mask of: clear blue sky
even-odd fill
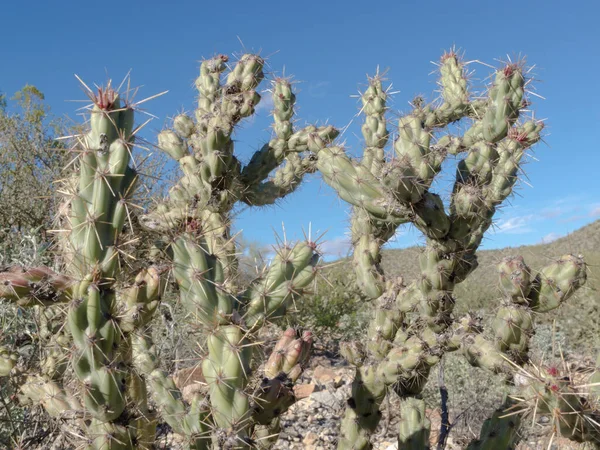
[[[596,1],[424,1],[374,1],[230,2],[86,1],[23,1],[4,4],[0,32],[0,90],[11,95],[27,82],[42,90],[54,113],[74,115],[78,104],[64,101],[84,98],[73,73],[90,82],[103,83],[107,76],[120,80],[130,68],[134,84],[143,85],[140,95],[148,96],[167,89],[170,93],[147,104],[148,110],[158,117],[145,137],[151,140],[177,111],[193,109],[195,93],[192,87],[200,59],[219,53],[261,50],[274,74],[294,74],[300,90],[298,97],[300,123],[328,120],[338,127],[345,126],[358,111],[357,99],[350,97],[378,67],[389,68],[389,79],[400,93],[394,96],[393,109],[406,110],[407,103],[416,93],[430,94],[435,87],[431,61],[437,60],[443,51],[454,45],[466,52],[466,59],[493,63],[508,56],[526,55],[529,63],[536,65],[537,92],[547,100],[534,98],[538,118],[548,118],[546,144],[536,146],[536,160],[527,165],[528,183],[498,217],[497,231],[488,235],[487,248],[534,243],[568,233],[600,217],[599,158],[598,132],[600,121],[598,85],[600,32],[600,7]],[[313,231],[326,231],[331,252],[343,249],[349,209],[314,175],[299,192],[275,207],[242,212],[237,225],[247,237],[266,244],[274,241],[273,234],[285,222],[288,237],[299,237],[311,222]],[[239,132],[237,152],[244,160],[269,137],[267,108],[261,109],[260,117]],[[360,154],[359,122],[355,123],[344,136],[352,154]],[[409,232],[400,235],[392,246],[404,246],[416,243],[417,234]],[[471,64],[481,79],[489,74],[487,67]]]

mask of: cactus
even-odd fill
[[[580,389],[573,385],[570,375],[557,367],[528,367],[523,377],[521,398],[517,406],[521,408],[525,407],[528,413],[548,417],[551,428],[553,433],[576,442],[587,442],[596,443],[600,442],[600,429],[598,425],[600,418],[600,411],[594,409],[588,400],[580,395]]]
[[[372,78],[362,97],[364,157],[357,161],[333,143],[339,132],[332,126],[293,127],[296,97],[289,79],[275,77],[269,90],[273,96],[273,137],[244,164],[235,155],[234,133],[244,118],[252,116],[261,98],[258,89],[264,78],[264,59],[247,53],[230,65],[227,56],[218,55],[202,62],[196,83],[198,103],[193,115],[176,115],[172,128],[158,134],[158,148],[178,162],[182,174],[166,196],[141,215],[131,214],[138,175],[131,156],[139,128],[134,129],[134,104],[109,85],[87,93],[92,101],[89,132],[77,138],[74,148],[75,167],[59,190],[66,196],[60,210],[57,267],[11,267],[0,272],[0,295],[19,306],[40,308],[41,336],[48,344],[38,372],[24,373],[12,348],[0,347],[0,376],[13,376],[20,381],[20,401],[41,404],[50,415],[76,428],[70,439],[83,448],[103,450],[153,448],[158,420],[166,421],[188,449],[271,449],[281,428],[281,416],[295,401],[293,388],[309,356],[313,336],[290,328],[281,334],[266,362],[261,361],[262,332],[268,323],[279,321],[309,290],[319,269],[319,246],[311,239],[279,246],[267,267],[247,286],[240,286],[235,237],[231,234],[234,208],[241,203],[250,207],[270,205],[296,190],[307,173],[317,172],[352,208],[353,266],[359,288],[375,307],[364,341],[344,343],[340,351],[357,368],[342,424],[338,449],[369,449],[371,436],[380,422],[382,401],[393,392],[401,398],[398,449],[429,449],[430,425],[421,395],[430,373],[446,353],[462,354],[473,366],[499,373],[514,382],[521,373],[534,374],[528,382],[515,385],[515,406],[509,401],[485,423],[480,436],[468,448],[513,448],[524,411],[552,417],[555,432],[577,441],[599,441],[597,411],[567,378],[547,368],[537,368],[528,359],[529,340],[534,330],[534,314],[551,312],[567,300],[587,281],[584,258],[566,254],[534,274],[519,256],[500,262],[499,275],[503,298],[489,327],[471,314],[454,317],[454,288],[477,268],[477,251],[498,207],[512,194],[526,151],[541,139],[543,123],[522,116],[528,106],[526,72],[522,63],[509,63],[496,71],[488,91],[478,96],[471,92],[461,57],[451,50],[439,62],[441,99],[428,104],[420,97],[413,99],[411,111],[399,119],[392,159],[385,156],[390,134],[386,121],[388,93],[379,74]],[[201,369],[206,386],[185,399],[169,373],[163,371],[150,332],[168,273],[172,273],[189,320],[204,333]],[[412,283],[388,278],[381,267],[381,249],[402,224],[412,224],[425,235],[426,245],[418,260],[422,275]],[[150,255],[133,278],[122,269],[124,225],[135,220],[155,237]],[[450,155],[460,156],[449,204],[431,189]],[[55,327],[52,305],[68,304],[67,328]],[[457,121],[469,123],[462,135],[442,134]],[[597,399],[598,369],[590,379],[592,405]]]
[[[393,158],[387,158],[384,151],[391,133],[386,129],[387,91],[379,74],[372,78],[361,97],[365,148],[361,160],[352,159],[341,146],[326,148],[319,152],[317,166],[324,179],[352,208],[351,231],[353,250],[352,262],[358,285],[366,296],[372,299],[375,310],[364,341],[342,344],[342,353],[357,369],[341,428],[338,449],[371,449],[370,438],[381,420],[380,405],[392,389],[406,406],[408,418],[401,421],[399,448],[428,448],[423,412],[415,402],[427,382],[430,371],[445,353],[459,350],[472,365],[513,376],[517,367],[528,363],[527,351],[534,324],[534,314],[551,311],[567,300],[586,280],[586,266],[581,256],[566,255],[544,268],[534,277],[521,258],[508,258],[500,264],[500,279],[505,297],[488,331],[474,316],[454,317],[454,288],[477,268],[477,250],[497,210],[510,195],[516,182],[526,151],[540,140],[544,123],[522,117],[530,104],[526,97],[527,78],[523,63],[508,63],[496,71],[487,92],[477,95],[470,91],[463,61],[453,50],[443,55],[439,63],[441,100],[427,104],[421,96],[412,100],[412,111],[399,118]],[[382,246],[393,236],[400,225],[409,223],[425,235],[426,245],[419,258],[421,277],[406,286],[401,279],[387,279],[380,265]],[[461,156],[448,206],[431,188],[449,155]],[[472,448],[512,448],[512,430],[497,440],[488,440],[484,429],[481,444],[473,444]],[[461,136],[443,132],[456,121],[466,122],[466,129]],[[501,427],[510,422],[495,416],[485,427]],[[406,440],[407,433],[419,437],[414,440]],[[594,439],[590,433],[579,438]]]
[[[155,419],[146,406],[145,389],[130,390],[140,375],[131,369],[130,328],[122,326],[140,310],[143,316],[136,320],[135,327],[142,327],[149,317],[145,310],[154,308],[160,295],[160,270],[152,266],[140,271],[132,286],[121,288],[116,283],[120,262],[119,253],[120,235],[129,213],[129,202],[137,180],[136,170],[130,165],[135,138],[133,104],[119,95],[110,84],[95,91],[87,90],[92,103],[89,132],[79,137],[72,151],[77,157],[77,170],[66,180],[63,189],[65,200],[62,215],[63,232],[58,242],[65,262],[63,273],[58,274],[46,267],[24,269],[14,268],[1,274],[3,285],[0,295],[22,306],[48,306],[63,302],[68,304],[68,328],[75,350],[70,356],[71,365],[78,383],[73,388],[60,380],[65,368],[58,354],[48,353],[40,374],[29,374],[20,389],[24,397],[36,403],[41,403],[52,416],[61,416],[72,410],[80,411],[87,421],[84,426],[88,448],[131,448],[139,443],[153,442]],[[65,336],[59,339],[65,344]]]
[[[234,157],[232,134],[240,120],[251,115],[260,98],[256,89],[263,78],[263,59],[256,55],[243,55],[221,83],[228,59],[219,55],[202,63],[197,83],[199,99],[194,119],[184,114],[174,118],[174,130],[165,130],[159,136],[159,147],[179,162],[183,175],[170,191],[169,198],[140,220],[143,226],[162,235],[162,245],[171,259],[182,302],[190,316],[207,331],[207,354],[201,366],[208,386],[210,400],[208,421],[212,430],[208,436],[222,448],[246,448],[266,439],[263,428],[272,425],[293,400],[286,382],[297,379],[287,371],[298,371],[284,364],[281,368],[286,377],[265,373],[265,383],[256,393],[248,392],[257,333],[265,323],[281,318],[289,307],[305,292],[315,277],[319,256],[316,244],[310,240],[280,247],[269,267],[245,290],[237,288],[237,265],[234,242],[230,234],[231,210],[238,201],[254,207],[269,204],[295,190],[304,174],[315,171],[315,153],[326,147],[339,133],[331,126],[309,126],[295,131],[293,125],[295,97],[289,80],[281,78],[274,79],[271,90],[274,102],[274,137],[257,152],[245,167]],[[171,385],[167,378],[154,377],[154,384],[165,383],[155,393]],[[193,433],[179,426],[179,432],[191,440]],[[304,354],[287,357],[299,361],[305,358]],[[299,344],[310,340],[307,336]],[[281,397],[281,389],[288,393]]]
[[[547,312],[556,308],[586,282],[586,266],[581,256],[565,255],[544,268],[532,279],[530,270],[524,262],[522,257],[507,257],[499,265],[500,283],[506,297],[491,323],[491,337],[487,339],[478,334],[463,336],[462,349],[469,362],[475,366],[485,368],[494,372],[511,372],[513,368],[510,362],[522,365],[528,362],[527,356],[529,340],[534,331],[534,313]]]
[[[429,442],[430,423],[425,414],[425,403],[422,399],[408,398],[402,401],[400,409],[400,417],[398,439],[398,450],[430,450]]]
[[[125,224],[135,220],[131,204],[138,175],[132,164],[132,151],[139,128],[134,129],[134,103],[122,97],[111,85],[87,93],[92,101],[89,133],[79,137],[73,150],[77,165],[60,190],[66,195],[59,220],[63,228],[57,243],[63,263],[59,273],[47,267],[11,267],[0,273],[0,296],[22,307],[49,308],[41,311],[43,329],[40,336],[49,343],[38,373],[20,373],[20,401],[42,404],[51,416],[63,419],[73,416],[86,449],[128,449],[153,447],[158,413],[182,437],[189,448],[248,448],[258,442],[267,449],[278,432],[279,416],[295,401],[292,386],[301,373],[313,340],[309,332],[299,336],[292,329],[284,334],[264,368],[262,383],[257,386],[254,379],[259,361],[255,348],[263,325],[283,316],[288,308],[307,291],[316,274],[320,251],[312,240],[282,245],[267,268],[245,289],[238,287],[236,247],[231,232],[231,212],[238,201],[254,207],[270,204],[295,190],[305,174],[316,171],[315,153],[328,145],[339,133],[333,126],[309,126],[296,130],[293,125],[295,98],[291,81],[279,77],[272,82],[274,135],[245,166],[234,156],[233,132],[242,119],[252,115],[261,97],[257,90],[264,77],[262,57],[247,54],[241,57],[224,78],[229,58],[222,55],[203,61],[196,85],[200,96],[194,119],[181,113],[173,122],[173,129],[159,133],[158,147],[179,162],[183,176],[170,190],[167,198],[138,220],[144,229],[157,233],[152,256],[166,256],[179,289],[181,300],[193,321],[205,329],[207,354],[201,368],[209,390],[205,395],[196,394],[190,405],[183,400],[170,375],[161,371],[148,327],[160,302],[167,267],[145,263],[133,280],[122,279],[120,237]],[[68,334],[52,328],[51,305],[68,303]],[[8,375],[17,363],[16,353],[1,347],[1,376]],[[66,368],[64,349],[73,348]],[[68,381],[73,372],[78,383]]]

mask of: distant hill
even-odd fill
[[[504,257],[512,255],[522,255],[527,263],[534,272],[558,257],[570,253],[583,255],[589,267],[587,285],[557,311],[547,314],[541,314],[537,319],[538,323],[547,327],[556,326],[555,330],[567,339],[570,347],[580,347],[597,351],[600,345],[600,219],[550,243],[490,250],[482,250],[478,252],[479,266],[466,281],[459,285],[455,291],[457,301],[455,312],[459,315],[468,311],[476,311],[489,317],[499,305],[500,293],[497,286],[496,264]],[[418,255],[421,250],[417,247],[402,249],[391,249],[382,251],[383,267],[387,276],[401,275],[408,283],[419,275]],[[328,277],[347,276],[349,259],[338,261],[329,272]]]
[[[480,266],[473,275],[479,277],[488,272],[491,267],[505,256],[514,255],[522,255],[533,270],[534,269],[543,266],[549,258],[558,257],[565,254],[583,254],[589,265],[600,253],[600,219],[550,243],[489,250],[479,250],[478,255]],[[414,279],[418,274],[419,267],[414,262],[419,253],[419,247],[411,247],[404,249],[389,249],[382,252],[384,270],[391,275],[401,275],[407,279]]]

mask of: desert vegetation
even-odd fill
[[[268,81],[273,100],[271,138],[245,162],[236,153],[235,131],[256,112],[266,63],[260,55],[246,53],[235,60],[221,54],[202,61],[195,85],[199,96],[194,112],[178,114],[156,138],[157,159],[141,157],[140,136],[146,124],[135,116],[142,101],[110,82],[94,90],[82,83],[89,100],[86,123],[71,130],[70,138],[58,140],[47,131],[42,93],[28,86],[18,98],[24,111],[20,117],[2,111],[0,209],[3,254],[0,272],[0,444],[10,448],[137,449],[166,448],[214,449],[281,448],[287,417],[298,404],[301,385],[312,369],[310,356],[324,350],[351,371],[331,448],[372,449],[387,418],[394,416],[395,449],[444,449],[452,443],[467,449],[515,449],[533,433],[591,448],[600,446],[600,376],[597,277],[592,269],[600,262],[598,223],[551,244],[493,251],[478,250],[500,207],[504,206],[523,176],[522,166],[544,132],[544,123],[536,119],[528,92],[531,81],[524,61],[507,61],[491,71],[489,85],[479,93],[470,84],[462,56],[451,49],[438,60],[439,97],[415,96],[410,109],[390,124],[387,80],[377,72],[360,95],[364,151],[359,159],[349,156],[334,125],[296,126],[294,83],[281,76]],[[281,241],[256,274],[247,269],[248,253],[232,230],[236,207],[263,208],[293,194],[307,176],[321,177],[350,206],[352,257],[324,264],[319,239],[309,234],[300,242]],[[402,225],[422,232],[423,246],[403,250],[382,250]],[[437,179],[450,168],[453,185],[448,199],[435,192]],[[176,170],[165,173],[163,157],[168,156]],[[441,411],[438,422],[431,421],[432,405]],[[459,418],[471,419],[469,431]]]

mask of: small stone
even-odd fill
[[[297,400],[300,400],[308,397],[314,392],[318,390],[316,385],[314,384],[301,384],[299,385],[295,385],[293,388],[294,394]]]
[[[317,441],[320,437],[315,433],[311,431],[306,434],[302,442],[306,446],[305,448],[309,446],[313,446]]]
[[[313,376],[313,381],[319,384],[333,384],[336,388],[343,384],[342,380],[342,376],[330,368],[327,368],[322,366],[318,366],[314,371]]]

